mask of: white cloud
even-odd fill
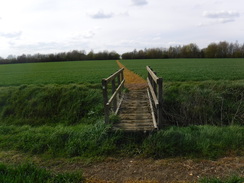
[[[9,33],[0,32],[0,37],[15,39],[19,39],[22,34],[22,32],[20,31],[18,32],[7,32]]]
[[[234,22],[240,15],[240,13],[236,11],[227,11],[221,10],[223,11],[204,11],[203,13],[203,17],[205,17],[211,20],[209,21],[207,21],[203,23],[202,22],[197,25],[200,26],[205,26],[212,25],[223,24],[231,22]]]
[[[203,11],[203,16],[209,18],[220,19],[218,18],[225,19],[230,19],[235,18],[240,16],[240,14],[238,12],[234,11],[217,11],[213,12],[205,11],[204,13]]]
[[[72,34],[71,39],[74,40],[75,40],[90,39],[94,37],[95,36],[95,32],[91,30],[86,30],[88,31],[83,31],[75,33]]]
[[[133,5],[138,6],[140,6],[148,4],[147,0],[132,0]]]
[[[91,14],[89,16],[94,19],[106,19],[111,18],[115,15],[112,13],[104,13],[104,11],[103,10],[99,10],[98,12]]]

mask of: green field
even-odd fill
[[[118,67],[115,61],[83,61],[81,62],[64,62],[42,63],[14,64],[4,65],[0,65],[0,86],[9,86],[27,84],[49,84],[92,83],[100,83],[102,78],[107,77],[118,69]],[[147,74],[145,67],[148,65],[152,67],[157,72],[158,76],[163,77],[165,82],[170,81],[194,81],[217,80],[240,80],[244,79],[244,59],[170,59],[152,60],[122,60],[121,62],[127,67],[145,78]]]
[[[54,84],[87,83],[100,83],[103,78],[107,77],[116,71],[118,67],[115,61],[84,61],[80,62],[63,62],[41,63],[14,64],[0,65],[0,86],[7,86],[29,84]]]
[[[156,71],[158,76],[163,78],[165,82],[170,81],[194,81],[217,80],[240,80],[244,79],[244,59],[159,59],[147,60],[123,60],[120,62],[133,71],[137,73],[145,78],[147,77],[147,72],[145,68],[146,66],[150,66],[154,71]]]

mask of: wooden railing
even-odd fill
[[[113,74],[109,77],[105,79],[102,79],[102,84],[104,103],[105,122],[105,123],[109,123],[109,117],[111,112],[115,114],[115,116],[118,112],[118,111],[123,99],[122,90],[124,86],[125,79],[124,78],[124,73],[123,75],[124,67]],[[112,94],[110,98],[107,98],[110,96],[109,89],[111,83],[111,88]],[[116,81],[117,79],[117,83]]]
[[[149,88],[148,89],[148,94],[150,102],[150,107],[151,105],[153,119],[154,127],[160,129],[163,127],[163,122],[162,109],[163,105],[162,107],[163,97],[162,99],[163,91],[163,79],[158,77],[157,78],[156,72],[155,72],[148,66],[146,66],[147,72],[148,70],[148,75],[147,80]]]

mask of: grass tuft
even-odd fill
[[[45,169],[44,168],[40,168],[32,164],[27,163],[29,164],[23,164],[13,167],[14,166],[9,166],[2,164],[0,164],[0,182],[5,182],[12,183],[16,182],[21,183],[33,183],[31,182],[40,183],[46,182],[51,183],[80,183],[84,182],[84,179],[80,173],[73,173],[55,174],[51,173]]]

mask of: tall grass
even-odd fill
[[[81,123],[92,123],[93,121],[101,116],[103,111],[102,106],[102,100],[100,88],[91,88],[92,86],[79,85],[75,84],[68,85],[24,85],[17,87],[1,87],[0,94],[0,123],[12,124],[16,124],[23,125],[23,124],[34,125],[55,124],[60,123],[70,124]]]
[[[85,182],[83,177],[82,177],[81,173],[75,173],[55,174],[51,173],[45,169],[43,168],[39,168],[32,164],[27,164],[29,163],[25,164],[24,164],[13,167],[8,165],[0,164],[0,182],[5,183],[41,183],[45,182],[52,183],[80,183]]]
[[[170,156],[172,157],[177,156],[207,157],[211,158],[215,158],[231,152],[243,153],[244,149],[244,127],[236,126],[220,127],[203,125],[205,126],[174,127],[170,127],[169,129],[160,131],[146,139],[143,143],[143,147],[144,153],[148,156],[158,158],[162,158]]]
[[[164,96],[163,111],[164,121],[165,125],[175,125],[179,126],[196,125],[203,125],[207,124],[214,125],[230,125],[237,124],[244,125],[244,80],[232,82],[228,81],[220,81],[190,82],[182,82],[166,83],[164,86]]]
[[[200,180],[199,179],[199,183],[243,183],[244,181],[244,177],[234,176],[230,176],[232,177],[228,177],[224,179],[216,178],[204,178]]]
[[[0,87],[0,124],[37,125],[42,125],[47,124],[52,125],[61,124],[93,123],[98,119],[103,117],[103,102],[102,93],[99,85],[85,85],[72,84],[68,85],[24,85],[16,87]],[[163,107],[164,125],[169,126],[174,125],[178,126],[197,125],[203,125],[207,124],[214,125],[225,125],[244,124],[244,81],[238,81],[228,82],[226,81],[207,81],[203,82],[182,82],[166,83],[164,87],[164,100]]]
[[[102,123],[98,123],[94,125],[85,125],[67,126],[59,125],[54,127],[48,126],[33,127],[29,126],[24,126],[20,127],[16,126],[0,126],[0,147],[6,149],[13,149],[18,150],[29,153],[36,154],[47,154],[55,156],[67,157],[80,156],[85,157],[106,156],[113,153],[116,149],[116,135],[111,135],[108,129],[109,127]]]
[[[201,157],[214,158],[223,156],[229,153],[239,154],[243,154],[244,148],[244,127],[240,126],[230,126],[226,127],[208,126],[171,127],[150,135],[137,133],[112,132],[108,129],[110,127],[100,122],[95,125],[57,126],[53,127],[49,126],[34,127],[28,126],[24,126],[20,127],[16,126],[0,126],[0,148],[10,150],[17,150],[34,154],[45,154],[53,156],[68,157],[80,156],[81,157],[88,158],[114,156],[120,155],[123,156],[132,156],[136,155],[155,158],[161,158],[178,156],[195,157]]]

